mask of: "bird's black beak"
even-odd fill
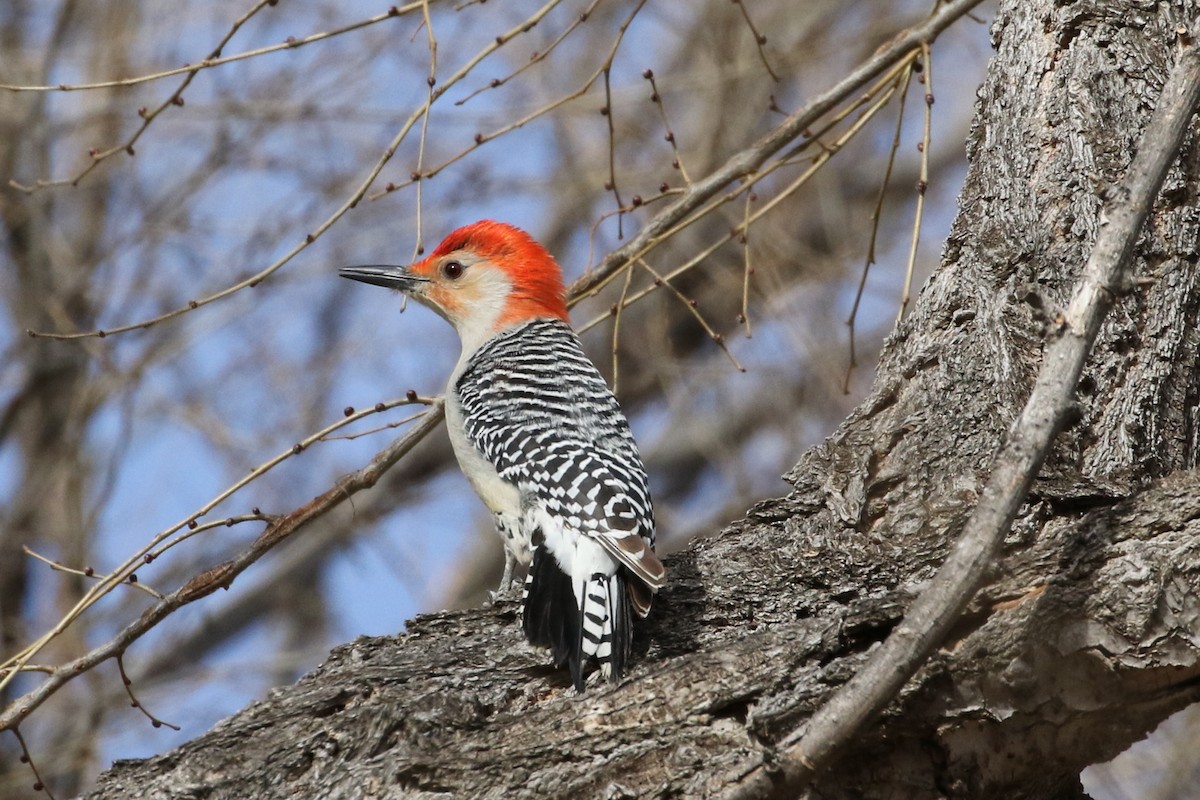
[[[413,274],[408,267],[387,265],[370,265],[368,266],[354,266],[341,268],[338,273],[340,276],[373,285],[395,289],[408,293],[418,289],[423,284],[428,283],[430,279]]]

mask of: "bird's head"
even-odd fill
[[[473,349],[498,333],[532,319],[545,318],[568,320],[563,280],[560,268],[551,255],[526,232],[508,224],[484,220],[460,228],[452,232],[425,258],[407,267],[383,265],[346,267],[338,271],[341,276],[375,285],[397,289],[438,313],[454,325],[466,349]]]

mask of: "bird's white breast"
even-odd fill
[[[519,491],[516,486],[502,479],[495,468],[467,438],[461,409],[455,387],[460,370],[456,369],[447,389],[445,411],[449,436],[453,450],[463,473],[476,493],[493,514],[514,518],[518,518],[521,512]]]

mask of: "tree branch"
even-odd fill
[[[678,200],[656,215],[625,245],[610,252],[598,266],[575,281],[570,287],[569,296],[577,300],[599,289],[623,267],[648,251],[673,228],[729,184],[754,173],[772,156],[875,77],[902,60],[915,49],[927,45],[954,22],[979,4],[982,0],[957,0],[947,4],[921,24],[903,31],[832,87],[814,99],[752,145],[737,153],[706,177],[689,185]]]
[[[1187,32],[1179,31],[1183,47],[1123,182],[1108,192],[1107,216],[1067,309],[1057,316],[1034,389],[996,460],[988,482],[958,541],[928,588],[921,593],[900,624],[860,670],[803,725],[786,738],[778,761],[758,765],[725,794],[731,800],[794,795],[830,764],[841,747],[889,703],[938,646],[981,585],[1070,408],[1076,384],[1104,317],[1114,298],[1130,289],[1129,267],[1134,247],[1168,170],[1176,158],[1200,97],[1200,50]]]
[[[619,687],[597,686],[579,698],[539,652],[521,645],[516,603],[420,616],[398,637],[361,637],[336,649],[325,664],[296,683],[278,689],[177,750],[150,759],[118,762],[87,796],[90,800],[206,794],[212,800],[297,797],[354,800],[368,794],[383,800],[436,796],[536,800],[547,797],[715,797],[730,771],[787,722],[807,713],[831,680],[862,663],[864,649],[898,619],[906,592],[865,589],[842,603],[829,601],[829,587],[819,582],[835,561],[850,585],[872,580],[893,585],[932,557],[913,548],[881,565],[871,552],[839,540],[806,560],[796,556],[818,545],[810,538],[784,536],[784,521],[820,502],[815,493],[765,503],[723,535],[668,559],[674,580],[659,596],[643,640],[651,648],[644,665]],[[1103,629],[1112,613],[1139,629],[1142,638],[1109,638],[1114,662],[1146,658],[1145,641],[1188,646],[1196,610],[1164,617],[1156,612],[1200,587],[1200,500],[1193,473],[1171,477],[1114,506],[1096,509],[1014,551],[989,606],[1005,600],[1008,612],[991,614],[980,642],[945,653],[947,673],[996,676],[993,655],[1006,660],[1030,630],[1054,644],[1080,626]],[[1095,729],[1144,725],[1153,705],[1174,707],[1197,697],[1196,665],[1163,673],[1150,663],[1119,676],[1105,670],[1105,690],[1080,707],[1061,707],[1026,684],[1019,702],[992,681],[982,689],[966,681],[936,703],[919,703],[888,722],[887,743],[920,738],[931,727],[949,728],[1001,706],[1010,712],[986,739],[1004,777],[1018,786],[1042,786],[1073,771],[1086,737],[1066,736],[1053,761],[1008,756],[1037,747],[1030,718],[1052,715],[1055,734],[1070,723]],[[1057,693],[1062,682],[1094,680],[1100,663],[1051,646],[1043,670],[1055,677],[1040,688]],[[1017,594],[1030,575],[1060,572],[1064,543],[1089,541],[1075,568],[1056,577],[1054,589]],[[875,793],[823,785],[826,798],[895,796],[896,788],[882,789],[896,761],[882,757]],[[1141,584],[1119,579],[1127,570],[1137,570]],[[915,789],[905,797],[945,797]],[[987,796],[1044,796],[1014,791]],[[945,752],[926,740],[923,752]]]
[[[203,598],[222,588],[227,589],[235,578],[281,542],[306,525],[339,505],[359,490],[373,486],[383,474],[443,420],[441,400],[435,402],[407,432],[377,453],[367,465],[348,475],[308,503],[272,521],[247,549],[234,558],[195,576],[184,585],[155,604],[113,638],[83,655],[56,668],[38,687],[13,701],[0,715],[0,730],[12,729],[69,681],[108,659],[118,656],[166,617],[182,607]]]

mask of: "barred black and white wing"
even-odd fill
[[[665,582],[665,571],[654,553],[654,519],[645,470],[625,418],[604,379],[583,352],[575,333],[560,320],[536,320],[502,333],[475,352],[453,386],[463,418],[466,437],[505,482],[516,486],[521,495],[521,516],[534,546],[523,612],[523,625],[530,642],[550,647],[558,664],[569,664],[576,687],[582,689],[584,665],[593,656],[614,681],[619,678],[629,651],[631,613],[646,615],[653,593]]]

